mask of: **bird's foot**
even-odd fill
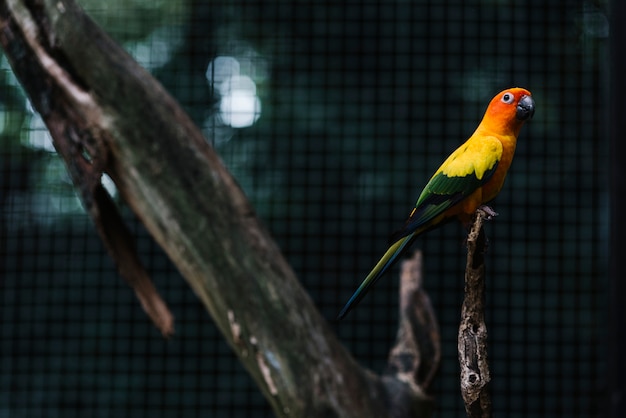
[[[490,220],[495,217],[499,214],[496,212],[490,207],[486,205],[482,205],[477,209],[483,212],[486,220]]]

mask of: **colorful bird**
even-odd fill
[[[440,225],[456,217],[467,225],[478,207],[494,199],[501,190],[515,151],[518,134],[525,121],[534,117],[535,105],[530,92],[522,88],[511,88],[498,93],[491,101],[480,124],[471,137],[448,157],[434,174],[424,188],[402,229],[392,235],[391,245],[351,297],[338,315],[338,319],[342,319],[365,295],[368,291],[392,265],[417,236]]]

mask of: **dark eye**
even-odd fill
[[[502,102],[508,104],[509,104],[513,103],[514,99],[514,95],[510,93],[506,92],[508,93],[504,93],[501,99]]]

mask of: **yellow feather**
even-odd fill
[[[502,144],[497,138],[490,136],[484,137],[473,135],[465,144],[460,147],[447,158],[436,173],[439,174],[440,172],[449,177],[463,177],[473,173],[480,181],[485,173],[489,170],[500,160],[503,150]]]

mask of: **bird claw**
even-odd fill
[[[485,216],[483,217],[487,220],[490,220],[495,217],[499,214],[496,212],[490,207],[486,205],[482,205],[477,209],[480,210]]]

